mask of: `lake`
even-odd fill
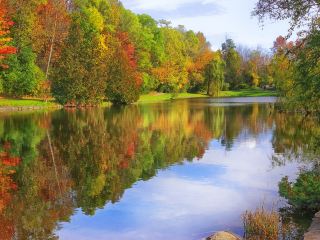
[[[179,100],[160,103],[92,109],[7,113],[0,113],[0,231],[3,239],[64,239],[68,240],[111,239],[195,240],[204,238],[216,231],[229,230],[241,235],[243,231],[241,216],[246,210],[253,210],[262,205],[269,209],[285,206],[285,201],[278,195],[278,183],[285,175],[294,181],[301,166],[308,166],[308,161],[300,155],[307,150],[308,142],[313,133],[312,126],[319,124],[292,114],[278,113],[275,109],[275,98],[232,98],[228,99],[199,99]]]

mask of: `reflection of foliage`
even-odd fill
[[[286,240],[299,240],[303,239],[304,234],[309,227],[311,223],[311,220],[314,215],[313,213],[298,211],[295,209],[291,207],[285,207],[279,209],[282,225],[286,227],[282,229],[286,234]]]
[[[28,238],[37,239],[55,239],[54,231],[58,228],[58,222],[68,221],[76,208],[81,208],[85,214],[94,214],[97,209],[102,208],[108,203],[113,203],[119,201],[126,190],[139,180],[147,180],[155,176],[160,169],[164,169],[174,164],[182,164],[185,160],[192,161],[202,157],[212,139],[218,139],[229,150],[233,145],[235,140],[242,137],[246,134],[256,136],[273,126],[273,112],[269,105],[252,105],[223,107],[206,105],[199,107],[191,101],[176,101],[171,104],[162,104],[135,106],[122,106],[99,109],[58,111],[50,114],[38,114],[3,117],[0,121],[0,145],[1,152],[5,152],[5,143],[10,143],[10,156],[22,158],[20,164],[14,168],[16,172],[9,176],[18,187],[16,191],[10,191],[11,201],[3,207],[3,211],[0,215],[1,222],[7,223],[8,229],[22,239]],[[53,152],[53,157],[51,154],[48,135],[51,139]]]
[[[315,163],[319,161],[320,151],[320,126],[319,121],[313,118],[305,118],[300,115],[293,115],[289,117],[285,114],[276,114],[275,119],[276,123],[272,141],[275,150],[275,154],[273,157],[274,162],[272,163],[275,165],[284,165],[286,161],[291,160],[299,160],[303,162]]]
[[[308,221],[297,221],[297,219],[306,219],[310,221],[315,211],[320,209],[320,176],[318,168],[319,168],[320,144],[320,126],[318,121],[313,118],[305,118],[300,115],[294,115],[290,116],[283,114],[277,114],[275,117],[276,123],[273,138],[273,144],[275,151],[273,158],[273,164],[277,166],[285,165],[287,161],[297,160],[308,165],[307,169],[302,170],[295,182],[290,182],[288,177],[284,177],[279,184],[279,192],[281,196],[287,199],[290,206],[282,210],[285,219],[293,224],[297,235],[302,234],[308,227]]]

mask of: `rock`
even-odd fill
[[[206,239],[208,240],[240,240],[242,239],[238,236],[234,234],[229,232],[221,231],[222,232],[218,232],[211,236]]]

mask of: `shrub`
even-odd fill
[[[273,240],[278,239],[279,231],[279,226],[280,218],[279,214],[275,211],[273,209],[270,213],[263,208],[265,207],[261,207],[256,210],[257,211],[252,212],[248,211],[245,212],[242,217],[243,219],[245,235],[245,239],[252,240]]]
[[[310,171],[302,171],[297,179],[295,183],[289,182],[288,177],[284,177],[279,184],[279,191],[280,195],[288,200],[289,204],[296,208],[304,210],[311,210],[315,211],[320,209],[320,173],[316,170],[312,170]]]

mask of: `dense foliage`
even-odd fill
[[[148,15],[144,14],[136,14],[124,8],[119,0],[34,0],[30,1],[8,0],[2,0],[0,13],[2,44],[11,55],[5,58],[1,57],[1,65],[10,67],[1,71],[2,95],[17,97],[27,96],[35,96],[47,99],[52,96],[62,105],[77,106],[96,105],[105,100],[120,104],[127,104],[137,101],[141,93],[147,93],[153,91],[173,93],[186,92],[206,92],[210,95],[217,95],[220,90],[273,86],[272,78],[267,70],[271,61],[269,55],[260,49],[253,50],[237,47],[230,38],[222,46],[222,50],[213,51],[203,33],[185,29],[184,26],[173,27],[169,21],[163,20],[157,21]]]
[[[289,31],[289,36],[292,35],[293,30],[299,28],[304,30],[299,33],[297,42],[287,42],[285,38],[278,38],[275,45],[275,55],[273,63],[277,65],[276,72],[279,82],[281,92],[289,107],[307,114],[320,112],[320,73],[319,55],[320,37],[319,19],[320,6],[318,1],[314,1],[292,0],[288,1],[282,0],[260,0],[257,4],[253,14],[258,16],[262,20],[267,16],[273,19],[278,20],[288,19],[291,24]]]

